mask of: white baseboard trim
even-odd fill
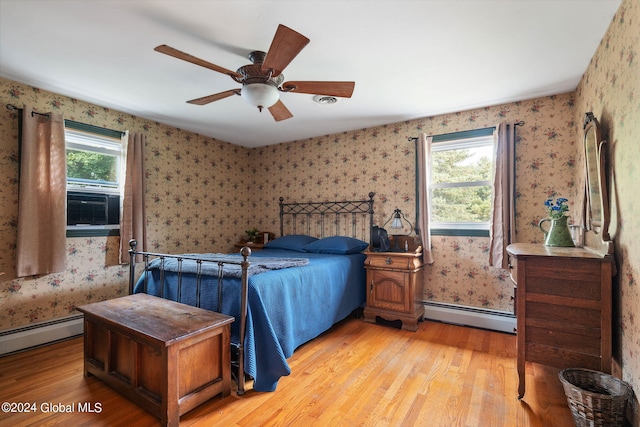
[[[83,316],[79,314],[18,328],[7,330],[0,332],[0,356],[37,346],[83,334]],[[516,319],[512,313],[451,304],[428,301],[424,301],[425,312],[424,317],[426,319],[510,333],[515,333]]]
[[[0,331],[0,356],[38,346],[79,335],[84,333],[83,314],[79,314],[53,320],[7,330]]]
[[[481,328],[514,334],[516,326],[516,318],[513,313],[494,310],[490,310],[472,307],[429,301],[423,301],[425,309],[424,318],[448,323]]]

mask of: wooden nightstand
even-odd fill
[[[238,242],[234,244],[234,248],[239,251],[242,247],[247,246],[253,251],[263,249],[264,245],[268,242],[275,239],[275,234],[271,232],[263,232],[265,231],[259,233],[258,237],[255,242],[248,242],[247,240],[243,239]]]
[[[364,252],[367,257],[365,262],[366,274],[366,306],[364,310],[364,321],[374,323],[377,317],[389,321],[400,321],[402,329],[416,331],[418,322],[422,319],[424,314],[423,297],[423,264],[421,248],[413,252]]]

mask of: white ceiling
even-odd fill
[[[620,0],[338,0],[128,0],[0,0],[0,76],[92,103],[248,147],[262,146],[560,93],[574,90],[620,4]],[[328,106],[312,102],[312,95],[285,93],[280,97],[295,117],[276,123],[267,110],[261,113],[236,95],[204,106],[186,104],[187,100],[241,87],[228,76],[153,51],[154,46],[166,44],[231,70],[250,63],[246,56],[251,50],[267,50],[278,24],[283,24],[307,36],[311,41],[284,71],[285,80],[340,80],[357,82],[353,96]]]

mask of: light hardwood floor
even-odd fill
[[[299,426],[450,426],[561,427],[574,425],[555,369],[535,364],[527,364],[527,390],[523,400],[518,401],[514,335],[427,321],[420,323],[417,332],[403,331],[350,318],[340,323],[318,338],[300,347],[289,360],[292,371],[290,376],[282,378],[275,393],[258,393],[250,390],[243,396],[232,395],[224,399],[216,397],[181,417],[181,426],[247,426],[270,425]],[[156,426],[160,423],[155,418],[125,399],[93,377],[83,377],[82,338],[75,339],[0,358],[0,402],[35,403],[35,412],[21,414],[0,412],[0,426],[54,425],[123,426]],[[58,404],[72,412],[45,412],[46,408]],[[85,410],[90,407],[101,412],[81,412],[82,405]]]

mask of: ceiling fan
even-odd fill
[[[226,98],[233,95],[240,95],[250,104],[257,107],[261,112],[263,108],[268,108],[274,119],[280,121],[293,117],[292,113],[288,110],[279,98],[279,92],[288,92],[351,98],[356,82],[326,81],[288,81],[283,83],[284,79],[282,72],[297,55],[311,41],[306,37],[280,23],[267,53],[261,51],[254,51],[249,54],[249,60],[253,63],[241,67],[235,72],[191,55],[166,45],[157,46],[154,50],[230,76],[236,82],[242,84],[242,87],[187,101],[192,104],[203,105]]]

